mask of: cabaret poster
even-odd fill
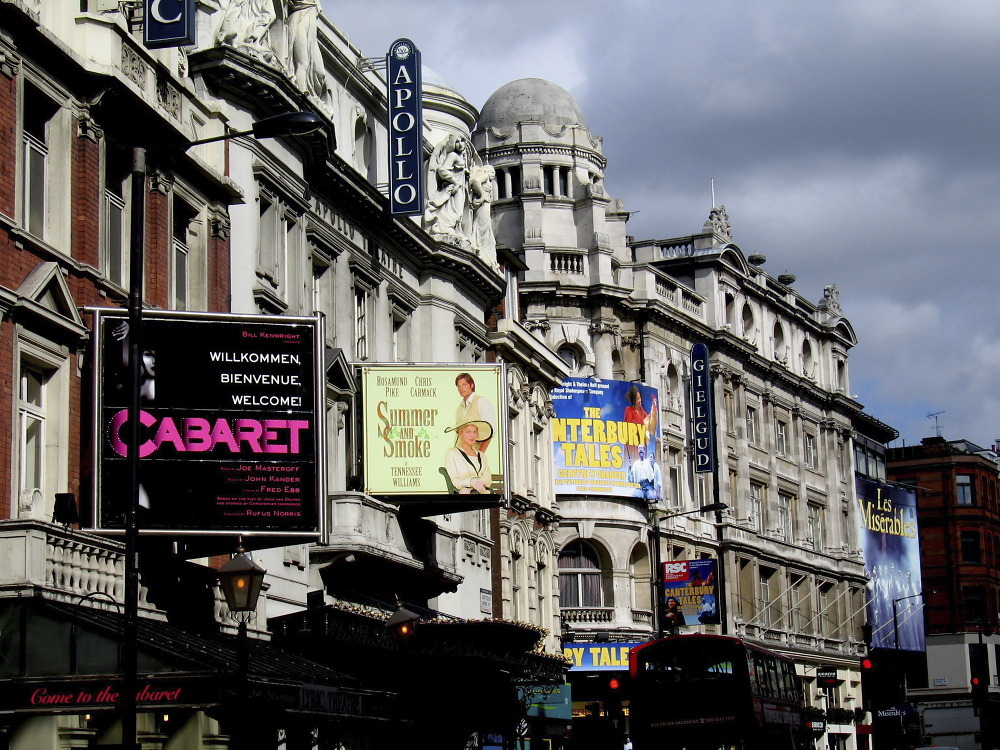
[[[362,416],[364,489],[366,493],[377,496],[480,495],[505,495],[506,447],[505,401],[502,396],[502,365],[366,365],[360,369],[363,394]]]
[[[319,344],[322,340],[320,319],[146,311],[142,318],[140,370],[139,506],[137,515],[140,533],[195,533],[298,534],[315,536],[319,531],[319,501],[324,495],[324,438]],[[129,361],[129,323],[126,311],[100,310],[94,312],[97,347],[95,366],[96,426],[95,525],[102,530],[122,530],[132,491],[129,456],[131,384]]]
[[[556,415],[551,421],[554,448],[555,494],[598,495],[642,498],[652,503],[663,499],[663,481],[658,448],[661,438],[657,389],[629,381],[580,378],[566,380],[562,386],[551,391],[551,398]]]

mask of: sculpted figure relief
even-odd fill
[[[297,86],[304,92],[323,98],[327,91],[326,75],[317,34],[317,25],[319,13],[319,0],[289,0],[287,25],[291,55],[291,71]]]
[[[268,37],[269,31],[276,18],[271,0],[229,0],[223,11],[222,19],[216,37],[216,44],[231,47],[251,57],[272,65],[278,64]]]
[[[483,164],[468,140],[451,133],[435,147],[428,162],[426,185],[427,196],[422,225],[430,234],[468,247],[478,254],[492,267],[496,267],[496,245],[491,222],[491,206],[494,194],[495,170],[491,166]]]

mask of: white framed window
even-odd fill
[[[560,586],[560,606],[564,608],[585,607],[603,607],[602,573],[599,555],[593,546],[582,540],[577,540],[567,545],[559,554],[558,563]]]
[[[793,538],[792,514],[794,506],[794,499],[792,495],[783,492],[779,492],[777,506],[777,526],[776,531],[784,540],[791,541]]]
[[[125,150],[106,141],[104,165],[104,203],[102,237],[102,267],[108,281],[122,288],[128,287],[129,259],[128,245],[130,233],[131,167],[130,160]]]
[[[14,429],[14,465],[17,475],[14,481],[18,494],[18,516],[50,520],[56,492],[64,491],[68,469],[68,453],[65,449],[68,427],[68,396],[67,355],[59,348],[24,331],[18,338],[18,366],[16,375],[17,401]]]
[[[777,419],[775,426],[775,451],[778,456],[788,456],[788,424],[785,420]]]
[[[763,521],[762,517],[764,493],[764,485],[756,482],[751,482],[747,502],[747,512],[749,525],[759,533],[763,527]]]
[[[807,432],[804,436],[804,462],[806,466],[811,469],[815,469],[818,465],[817,444],[817,440],[815,435]]]
[[[20,449],[19,454],[19,491],[43,487],[44,467],[46,385],[50,375],[38,367],[26,362],[21,367],[18,391],[18,436]]]
[[[355,316],[355,355],[358,360],[365,361],[370,357],[369,344],[370,311],[372,296],[371,292],[367,288],[356,285],[354,302]]]
[[[819,504],[810,503],[808,507],[808,521],[809,533],[811,540],[811,547],[813,551],[822,552],[825,531],[824,516],[824,509]]]
[[[681,471],[682,467],[681,463],[682,451],[674,447],[669,447],[667,451],[668,481],[667,493],[668,493],[666,500],[669,507],[676,508],[681,506]]]
[[[773,608],[769,605],[771,605],[773,593],[772,588],[772,580],[775,575],[775,570],[761,567],[760,571],[759,582],[760,597],[758,618],[761,626],[769,629],[772,625]]]
[[[21,176],[19,185],[21,204],[21,224],[27,232],[62,250],[68,242],[69,181],[61,176],[69,173],[69,128],[66,110],[60,105],[65,97],[42,87],[41,80],[27,79],[23,83],[21,106],[21,142],[20,146]]]
[[[759,429],[759,417],[757,408],[750,406],[746,406],[746,438],[749,443],[754,444],[758,443]]]
[[[956,493],[956,505],[968,505],[970,506],[974,504],[974,495],[972,479],[972,475],[960,474],[956,476],[956,483],[955,487]]]

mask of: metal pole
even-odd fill
[[[664,583],[662,575],[660,518],[658,513],[654,510],[652,514],[653,561],[654,569],[653,579],[654,585],[654,614],[656,626],[656,635],[658,639],[664,637],[664,629],[662,617],[662,610],[664,603]]]
[[[140,496],[139,450],[140,438],[140,423],[138,418],[141,402],[142,320],[146,163],[145,148],[134,147],[131,181],[130,250],[130,280],[128,310],[129,328],[129,364],[131,383],[129,414],[128,451],[130,482],[130,496],[125,515],[125,580],[124,603],[123,684],[120,702],[122,735],[121,740],[122,747],[131,750],[138,747],[137,738],[138,649],[137,642],[139,593],[138,554],[138,512]]]

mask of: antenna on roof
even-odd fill
[[[929,413],[926,415],[928,419],[934,419],[936,436],[941,438],[941,429],[940,420],[938,419],[939,415],[945,413],[945,409],[939,412]]]

